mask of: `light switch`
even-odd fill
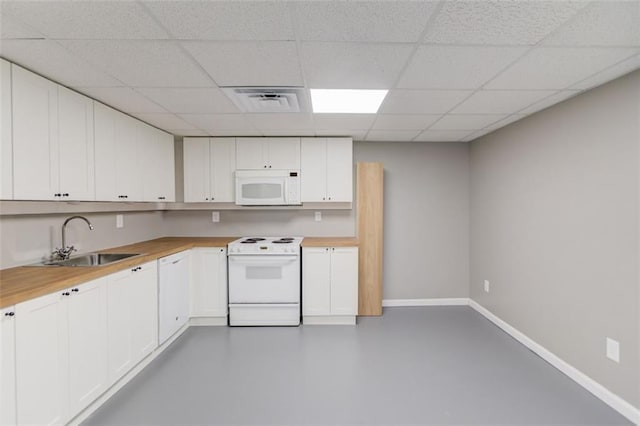
[[[123,215],[121,214],[117,214],[116,217],[116,227],[119,228],[124,228],[124,222]]]
[[[613,361],[619,363],[620,361],[620,346],[619,342],[613,339],[607,337],[606,342],[606,356]]]
[[[322,221],[322,212],[318,211],[316,211],[315,214],[315,221],[320,222],[318,221]]]
[[[220,212],[216,211],[213,211],[212,214],[212,222],[220,222]]]

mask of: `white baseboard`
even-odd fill
[[[383,307],[399,307],[422,306],[465,306],[469,305],[469,298],[431,298],[429,299],[385,299],[381,302]]]
[[[79,425],[99,408],[110,398],[136,376],[166,349],[179,337],[188,329],[189,325],[188,323],[182,327],[172,336],[160,346],[151,353],[128,372],[88,406],[71,420],[66,424],[74,426]]]
[[[191,317],[189,321],[190,326],[228,326],[228,316],[223,317]]]
[[[478,303],[473,300],[469,300],[469,305],[474,309],[525,346],[531,350],[580,385],[625,417],[636,424],[640,425],[640,409],[635,407],[630,403],[623,399],[606,388],[553,353],[498,317]]]

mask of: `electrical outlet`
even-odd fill
[[[122,214],[117,214],[116,217],[116,228],[124,228],[124,219]]]
[[[212,214],[212,222],[220,222],[220,212],[216,211],[213,211]]]
[[[620,360],[620,346],[619,342],[615,340],[610,338],[606,338],[606,357],[619,364]]]
[[[490,292],[490,282],[488,280],[484,280],[484,291],[488,293]]]
[[[316,211],[315,214],[315,221],[320,222],[318,221],[322,221],[322,212],[320,211]]]

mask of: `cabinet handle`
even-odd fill
[[[325,197],[323,197],[322,199],[324,202],[325,198]]]
[[[62,295],[65,296],[70,296],[70,293],[68,292],[63,292]]]
[[[158,199],[163,200],[167,197],[161,196],[159,197],[158,198]]]
[[[262,166],[265,168],[267,168],[267,165]]]
[[[331,200],[331,197],[328,197],[328,200]]]
[[[79,292],[79,289],[77,288],[75,288],[70,291],[74,292]]]
[[[6,311],[5,316],[12,317],[16,314],[13,312],[7,312]]]
[[[204,199],[207,201],[210,199],[208,197]]]
[[[215,197],[211,197],[212,202],[214,199],[215,201]]]
[[[64,193],[63,195],[62,193],[62,196],[67,197],[71,194],[68,193]]]
[[[63,194],[59,193],[55,193],[54,195],[55,197],[59,197]]]
[[[270,166],[269,164],[268,168],[272,168],[271,164]]]

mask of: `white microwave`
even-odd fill
[[[264,206],[297,205],[301,205],[300,188],[300,170],[236,170],[235,174],[236,180],[236,197],[235,201],[236,205],[253,206]]]

